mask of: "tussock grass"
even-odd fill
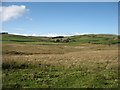
[[[105,45],[90,45],[92,44],[86,45],[76,46],[56,45],[51,45],[53,46],[45,45],[39,45],[19,44],[4,44],[3,47],[3,62],[2,60],[3,66],[3,87],[10,88],[117,88],[118,86],[118,53],[117,46],[113,46],[109,47]]]

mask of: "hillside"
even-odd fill
[[[117,88],[119,84],[118,83],[118,51],[118,36],[114,35],[83,35],[67,37],[61,37],[63,36],[55,37],[40,37],[24,36],[5,34],[3,34],[2,55],[2,72],[3,88]]]
[[[32,36],[25,36],[17,35],[7,34],[3,34],[2,37],[2,43],[16,43],[31,44],[64,44],[75,45],[79,45],[81,43],[97,44],[119,44],[120,42],[118,39],[118,35],[104,34],[94,34],[84,35],[80,35],[65,37],[59,37],[61,36],[57,37],[40,37],[36,36],[38,37]]]

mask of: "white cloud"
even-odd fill
[[[43,34],[45,35],[41,34],[35,34],[37,33],[29,34],[23,34],[17,33],[13,33],[11,34],[17,35],[30,36],[37,36],[50,37],[62,36],[67,37],[68,36],[81,35],[94,34],[98,34],[96,33],[79,33],[67,34],[61,34],[53,33]]]
[[[34,20],[30,17],[26,17],[27,20],[31,21]]]
[[[81,35],[90,34],[94,34],[92,33],[79,33],[77,32],[72,35]]]
[[[53,33],[49,33],[46,35],[39,35],[42,36],[52,37],[61,36],[66,36],[64,37],[68,36],[81,35],[93,34],[97,34],[95,33],[81,33],[75,32],[77,33],[67,34],[59,34]]]
[[[74,36],[72,35],[61,34],[53,33],[49,33],[46,35],[38,35],[41,36],[51,37],[62,36]]]
[[[98,34],[96,33],[79,33],[77,32],[72,35],[82,35],[93,34]]]
[[[34,36],[40,36],[51,37],[62,36],[66,36],[64,37],[69,36],[80,35],[91,34],[93,33],[79,33],[67,34],[61,34],[53,33],[49,33],[45,35],[39,35],[34,33],[34,34],[31,35]]]
[[[41,36],[39,35],[34,33],[34,34],[31,35],[33,36]]]
[[[13,5],[9,6],[4,6],[0,7],[0,21],[3,22],[13,19],[20,17],[28,11],[29,10],[25,8],[27,7],[23,5],[18,6],[16,5]]]
[[[29,36],[28,34],[23,34],[17,33],[13,33],[11,34],[18,35]]]

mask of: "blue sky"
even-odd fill
[[[24,34],[31,35],[46,35],[50,34],[50,35],[54,34],[59,35],[74,35],[86,33],[108,34],[117,34],[118,32],[118,3],[116,2],[83,2],[60,2],[54,3],[56,2],[49,2],[45,3],[41,2],[20,2],[16,3],[3,3],[2,7],[8,7],[9,5],[9,8],[5,8],[10,10],[13,8],[9,9],[11,5],[12,6],[25,6],[25,8],[24,9],[17,8],[22,10],[21,11],[18,10],[17,9],[12,12],[15,13],[20,12],[17,14],[18,16],[14,16],[17,15],[15,14],[13,16],[9,16],[9,20],[8,18],[4,21],[2,22],[3,24],[2,30],[4,31],[8,31],[10,33]],[[5,14],[10,15],[12,14],[9,14],[5,13]],[[23,10],[24,10],[24,13],[22,11]],[[22,14],[20,15],[19,16],[18,14]]]

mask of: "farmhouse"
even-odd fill
[[[69,42],[75,42],[75,40],[65,39],[66,40],[60,39],[58,39],[54,42],[62,42],[60,43]]]

